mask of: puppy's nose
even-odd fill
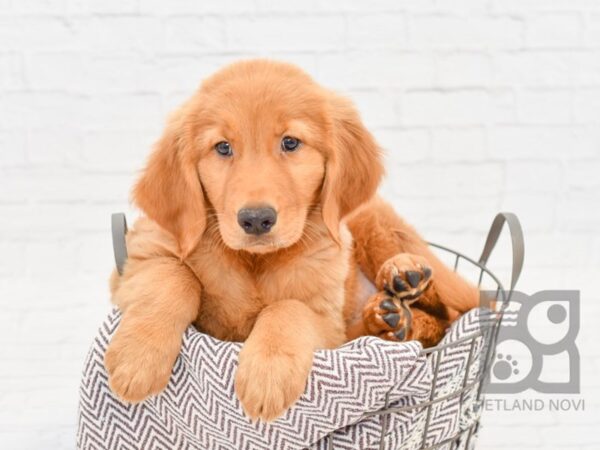
[[[259,235],[268,233],[275,224],[277,219],[277,213],[272,207],[262,207],[260,208],[244,208],[239,210],[237,215],[239,224],[247,234]]]

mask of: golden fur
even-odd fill
[[[193,322],[199,330],[223,340],[244,341],[234,384],[244,410],[252,418],[273,419],[279,416],[303,393],[315,348],[333,348],[358,335],[374,334],[390,340],[419,339],[427,346],[438,342],[450,321],[477,304],[478,292],[438,261],[412,228],[403,222],[375,193],[383,172],[379,149],[350,102],[317,85],[311,78],[292,65],[259,60],[232,64],[204,82],[196,94],[175,113],[157,145],[132,196],[146,216],[138,220],[127,239],[129,258],[122,276],[112,278],[113,302],[123,311],[122,320],[105,356],[112,389],[125,401],[137,402],[162,390],[167,383],[186,328]],[[271,205],[277,212],[277,222],[268,234],[257,236],[246,234],[236,221],[237,210],[250,206]],[[382,300],[390,296],[398,307],[399,323],[391,326],[383,320]],[[281,152],[280,143],[283,136],[300,138],[301,149],[290,153]],[[406,336],[395,333],[408,323],[401,303],[411,304],[412,324]],[[368,297],[359,287],[360,273],[376,286],[376,293]],[[215,153],[215,143],[229,141],[234,155],[227,158]],[[400,275],[408,292],[390,292],[390,286]],[[406,285],[410,272],[419,272],[419,286]]]

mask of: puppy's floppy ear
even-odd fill
[[[185,127],[180,115],[172,120],[151,155],[144,172],[133,191],[133,200],[149,217],[174,236],[178,243],[182,260],[193,251],[204,231],[206,224],[206,218],[204,197],[196,166],[189,143],[190,133]]]
[[[330,99],[331,123],[332,127],[329,154],[326,164],[325,177],[322,193],[322,211],[323,219],[333,239],[339,242],[339,227],[341,219],[367,201],[375,194],[383,173],[383,168],[379,149],[373,137],[362,123],[358,114],[351,102],[332,93]]]

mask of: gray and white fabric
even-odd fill
[[[430,400],[435,361],[421,354],[422,347],[418,342],[392,343],[373,337],[362,337],[334,350],[320,350],[315,353],[314,364],[305,392],[298,402],[281,418],[272,423],[253,423],[245,417],[234,392],[233,380],[241,344],[219,341],[190,327],[185,334],[181,352],[175,364],[170,382],[164,392],[136,405],[124,404],[115,397],[108,386],[103,360],[110,339],[119,324],[120,314],[114,310],[99,330],[85,363],[80,393],[77,444],[79,449],[190,449],[225,450],[330,448],[341,449],[377,449],[384,433],[384,448],[419,448],[439,442],[472,424],[476,417],[472,394],[436,403],[428,416],[426,407],[391,414],[386,420],[382,415],[364,416],[386,407],[386,393],[389,407],[402,407]],[[458,389],[475,376],[484,353],[483,341],[479,338],[471,350],[470,341],[443,349],[437,379],[436,399]],[[442,342],[449,343],[480,330],[479,310],[473,310],[454,323]],[[470,352],[469,378],[464,379]]]

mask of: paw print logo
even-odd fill
[[[579,370],[580,356],[575,342],[579,329],[580,320],[579,309],[579,291],[541,291],[531,296],[514,290],[509,307],[505,310],[497,341],[496,356],[490,372],[490,382],[486,389],[488,393],[502,394],[517,393],[530,389],[543,393],[579,393],[580,385],[580,374]],[[553,373],[566,373],[566,378],[558,380],[553,378]],[[558,366],[560,370],[551,370]]]
[[[507,380],[514,375],[519,375],[518,362],[517,360],[512,358],[512,354],[504,355],[501,353],[496,354],[496,361],[492,369],[494,375],[497,379],[502,380]]]
[[[509,389],[516,385],[517,387],[521,384],[530,376],[533,369],[534,362],[534,358],[527,346],[517,340],[512,339],[499,342],[490,372],[491,385],[498,389]]]

